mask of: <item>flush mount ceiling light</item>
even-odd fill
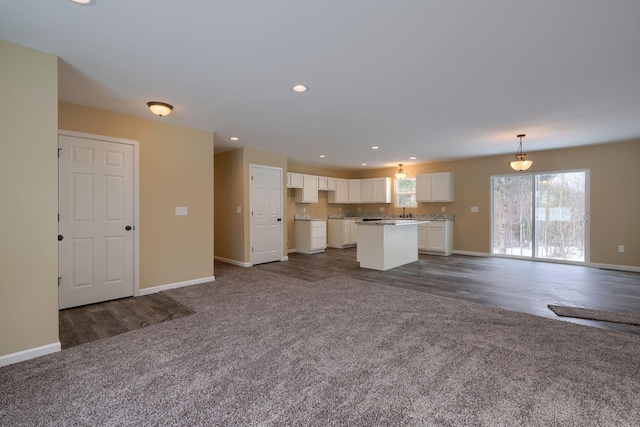
[[[238,141],[239,141],[239,138],[237,137],[229,137],[230,142],[231,141],[235,141],[233,142]]]
[[[516,136],[520,139],[519,147],[515,156],[515,160],[509,163],[511,167],[515,170],[519,171],[523,171],[529,169],[533,162],[525,159],[526,154],[522,153],[522,138],[526,136],[525,134],[520,134]]]
[[[407,174],[406,173],[402,168],[403,164],[399,164],[399,168],[395,176],[398,179],[403,179],[405,178]]]
[[[321,158],[325,158],[326,156],[327,155],[322,154],[317,157]]]
[[[418,158],[414,156],[413,156],[408,158],[411,160],[415,160]]]
[[[72,2],[76,4],[88,6],[93,5],[95,4],[95,0],[69,0]]]
[[[148,102],[147,104],[152,113],[153,113],[161,117],[170,114],[173,108],[173,106],[169,104],[161,102],[157,102],[153,101],[155,102]]]
[[[377,146],[372,146],[371,149],[373,150],[377,150],[380,148]]]
[[[292,87],[292,90],[297,93],[303,93],[307,91],[308,89],[305,85],[301,84],[297,84]]]
[[[366,163],[361,163],[362,166],[366,166],[368,164]]]

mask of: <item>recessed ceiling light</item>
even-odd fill
[[[413,156],[408,159],[413,160],[417,159],[417,157]]]
[[[371,149],[376,150],[380,148],[377,146],[372,146]]]
[[[360,165],[365,166],[367,165],[367,163],[363,163]]]
[[[239,139],[240,138],[233,136],[235,137],[229,137],[229,140],[232,141],[238,141]]]
[[[297,84],[292,87],[292,90],[297,93],[303,93],[307,91],[308,89],[305,85],[301,84]]]
[[[321,158],[325,158],[327,156],[323,154],[318,156]]]
[[[91,6],[89,5],[94,5],[96,0],[69,0],[72,2],[80,5]]]

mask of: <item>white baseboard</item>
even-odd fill
[[[219,261],[238,266],[245,267],[250,267],[253,265],[249,262],[244,262],[228,259],[222,257],[216,256],[214,256],[214,259]]]
[[[208,277],[196,279],[180,282],[163,285],[148,288],[144,288],[140,289],[139,295],[147,295],[171,289],[179,288],[208,282],[215,281],[215,276]]]
[[[288,259],[288,256],[283,256],[281,259],[281,261],[288,261],[289,257]]]
[[[2,356],[0,356],[0,367],[6,366],[31,359],[53,353],[61,351],[61,346],[60,342],[50,344],[30,349],[14,353]]]
[[[591,267],[612,270],[625,271],[636,272],[640,272],[640,267],[620,265],[611,264],[595,263],[588,263],[587,265]]]
[[[476,256],[481,257],[489,257],[492,255],[488,253],[478,252],[467,251],[453,250],[453,254],[460,255]]]

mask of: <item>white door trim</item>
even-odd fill
[[[254,217],[250,214],[253,210],[253,186],[251,180],[252,171],[254,167],[273,170],[279,172],[280,176],[280,215],[282,219],[280,226],[279,257],[281,261],[285,260],[283,254],[283,248],[285,224],[284,217],[284,193],[283,189],[284,183],[283,179],[284,175],[283,168],[256,164],[249,164],[249,174],[248,178],[249,182],[249,214],[250,224],[249,228],[250,232],[250,247],[254,246],[254,236],[252,232],[253,228]],[[253,251],[250,251],[250,264],[254,266],[254,256]]]
[[[134,296],[140,296],[140,234],[139,201],[139,141],[112,137],[94,134],[58,129],[58,136],[65,136],[82,138],[110,142],[126,144],[132,145],[134,150],[134,239]]]

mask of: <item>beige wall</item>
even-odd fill
[[[213,276],[213,165],[214,133],[168,124],[159,119],[145,119],[63,102],[59,102],[59,127],[62,129],[140,141],[140,288],[147,288]],[[176,206],[187,206],[188,216],[175,216]]]
[[[215,256],[229,260],[244,262],[244,243],[245,237],[244,218],[245,208],[243,154],[243,150],[239,149],[215,155],[215,187],[214,191],[215,197],[215,245]],[[237,207],[241,207],[241,213],[237,214]]]
[[[590,262],[600,264],[640,267],[640,192],[637,187],[640,182],[640,168],[636,165],[640,159],[640,140],[629,141],[529,153],[527,157],[535,162],[529,172],[539,172],[578,169],[589,169],[591,178],[590,220],[589,224],[590,240]],[[455,174],[454,192],[456,201],[449,203],[419,203],[417,208],[406,211],[416,214],[442,214],[442,206],[447,210],[443,213],[455,215],[454,232],[454,249],[458,251],[490,253],[490,176],[513,173],[507,163],[513,159],[511,154],[453,161],[413,165],[404,167],[410,177],[418,174],[450,171]],[[288,206],[293,206],[296,213],[300,213],[301,207],[306,206],[308,212],[321,214],[333,209],[322,205],[327,203],[321,192],[318,206],[311,204],[295,204],[293,189],[288,189]],[[392,204],[377,204],[347,205],[346,210],[357,213],[360,206],[362,213],[380,214],[379,207],[385,207],[385,214],[400,214],[402,209],[394,208]],[[356,171],[351,174],[351,178],[392,177],[398,167],[374,170]],[[625,245],[625,253],[616,252],[618,245]],[[296,172],[318,174],[314,172],[306,172],[304,167],[298,167]],[[470,213],[471,206],[479,207],[479,213]],[[291,225],[288,237],[293,240],[295,236]]]
[[[0,203],[1,207],[0,236],[0,356],[38,347],[58,343],[57,228],[57,57],[0,40],[0,154]]]

